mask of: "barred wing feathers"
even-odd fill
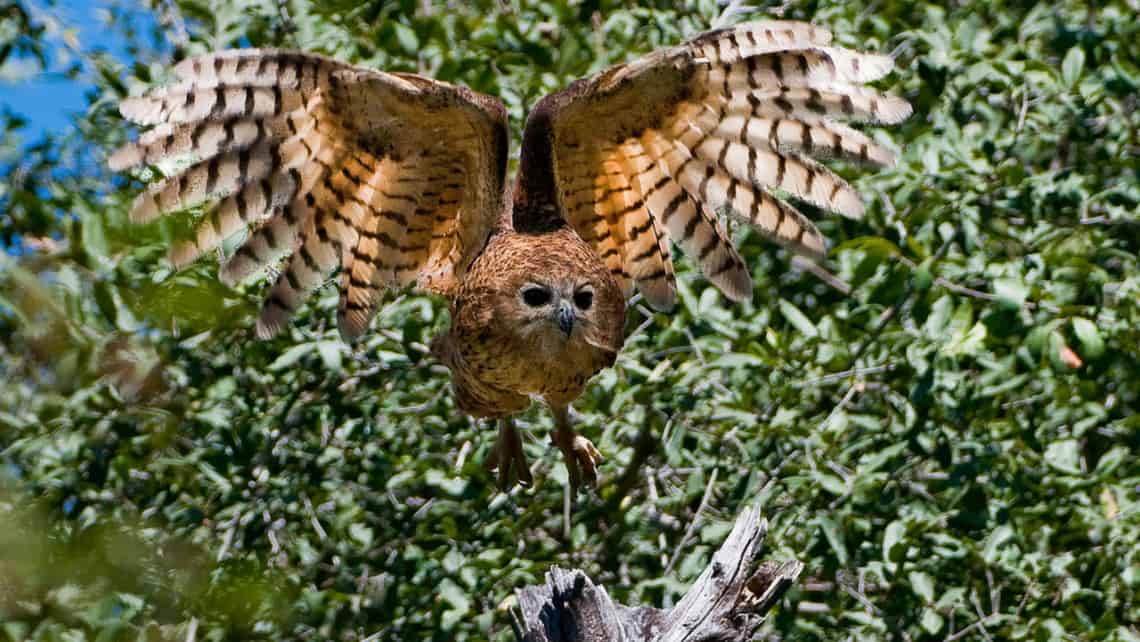
[[[606,70],[545,98],[536,108],[550,123],[548,136],[557,191],[566,221],[595,249],[628,292],[635,286],[655,308],[668,309],[676,302],[670,241],[676,243],[731,300],[747,298],[752,288],[749,271],[725,235],[716,213],[724,210],[796,252],[820,258],[827,247],[816,227],[786,197],[851,217],[863,215],[863,201],[847,182],[812,158],[836,158],[882,167],[894,164],[895,154],[840,121],[891,124],[907,119],[912,110],[905,100],[862,86],[889,73],[894,65],[890,56],[859,53],[831,46],[831,33],[809,24],[789,22],[753,22],[704,34],[691,41]],[[523,146],[538,143],[529,136]]]
[[[176,66],[177,83],[123,101],[119,109],[126,118],[152,128],[111,155],[110,166],[116,170],[177,159],[191,159],[189,166],[146,189],[134,202],[131,219],[142,222],[205,202],[210,208],[191,239],[173,245],[169,256],[176,266],[186,265],[241,230],[250,230],[242,245],[221,267],[221,279],[233,283],[288,256],[263,305],[256,330],[263,338],[277,333],[312,291],[340,267],[339,327],[346,337],[359,336],[367,327],[384,288],[412,285],[450,295],[485,241],[500,214],[507,159],[506,112],[499,101],[467,89],[415,75],[368,71],[313,54],[249,49],[222,52],[186,60]]]

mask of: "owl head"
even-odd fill
[[[535,237],[519,234],[503,234],[494,236],[469,272],[456,301],[455,320],[459,326],[498,335],[497,340],[525,346],[535,357],[576,358],[572,351],[593,348],[616,353],[621,344],[625,310],[623,293],[597,256],[573,231],[567,230],[541,235],[541,244],[534,243]]]
[[[597,288],[586,275],[556,274],[524,274],[525,279],[515,294],[517,301],[516,319],[521,333],[531,335],[549,335],[550,343],[573,338],[576,331],[585,338],[597,323],[594,305]]]
[[[561,234],[544,235],[547,247],[536,248],[532,245],[517,256],[519,261],[507,261],[508,266],[504,271],[503,312],[511,317],[510,325],[519,338],[540,348],[556,352],[563,346],[572,348],[583,343],[599,349],[616,351],[621,344],[621,335],[624,324],[624,297],[613,278],[592,250],[573,231],[567,230]]]

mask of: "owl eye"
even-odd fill
[[[522,297],[525,304],[531,307],[540,307],[549,303],[551,299],[551,294],[549,290],[538,286],[530,286],[522,290]]]
[[[593,292],[589,290],[581,290],[574,295],[574,302],[577,307],[583,311],[588,310],[591,308],[593,301]]]

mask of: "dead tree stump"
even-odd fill
[[[670,609],[631,607],[614,603],[604,588],[596,585],[580,570],[567,570],[554,566],[547,572],[545,585],[524,587],[517,592],[523,622],[516,624],[516,634],[520,642],[724,642],[750,640],[768,612],[802,571],[803,565],[795,560],[782,563],[766,561],[752,571],[767,531],[767,521],[760,517],[759,509],[749,507],[738,517],[730,534],[703,572],[681,601]]]

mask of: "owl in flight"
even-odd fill
[[[892,124],[912,113],[907,101],[864,87],[893,69],[892,57],[834,48],[829,31],[807,23],[764,21],[720,29],[575,82],[538,102],[526,121],[516,177],[508,183],[508,115],[499,99],[419,75],[364,69],[314,54],[271,50],[233,50],[188,59],[175,66],[176,83],[121,102],[122,116],[151,129],[110,156],[115,171],[185,157],[192,163],[138,195],[130,215],[138,223],[203,203],[210,207],[192,237],[170,248],[171,263],[182,267],[238,233],[249,233],[220,269],[220,279],[231,285],[284,259],[261,309],[255,330],[262,339],[277,334],[312,291],[339,270],[338,329],[347,340],[365,333],[385,290],[410,286],[451,300],[450,328],[433,341],[432,353],[450,369],[458,407],[472,416],[499,420],[499,433],[487,463],[505,486],[513,476],[530,484],[529,468],[510,418],[538,399],[551,408],[556,426],[552,440],[564,454],[572,484],[594,481],[600,454],[571,427],[569,407],[596,373],[612,364],[622,345],[626,302],[636,289],[656,310],[671,310],[676,298],[671,246],[677,245],[730,301],[750,297],[751,274],[724,231],[721,214],[743,222],[800,255],[823,257],[826,241],[788,198],[857,219],[865,210],[858,192],[813,157],[830,157],[878,166],[892,166],[895,154],[842,121]]]

